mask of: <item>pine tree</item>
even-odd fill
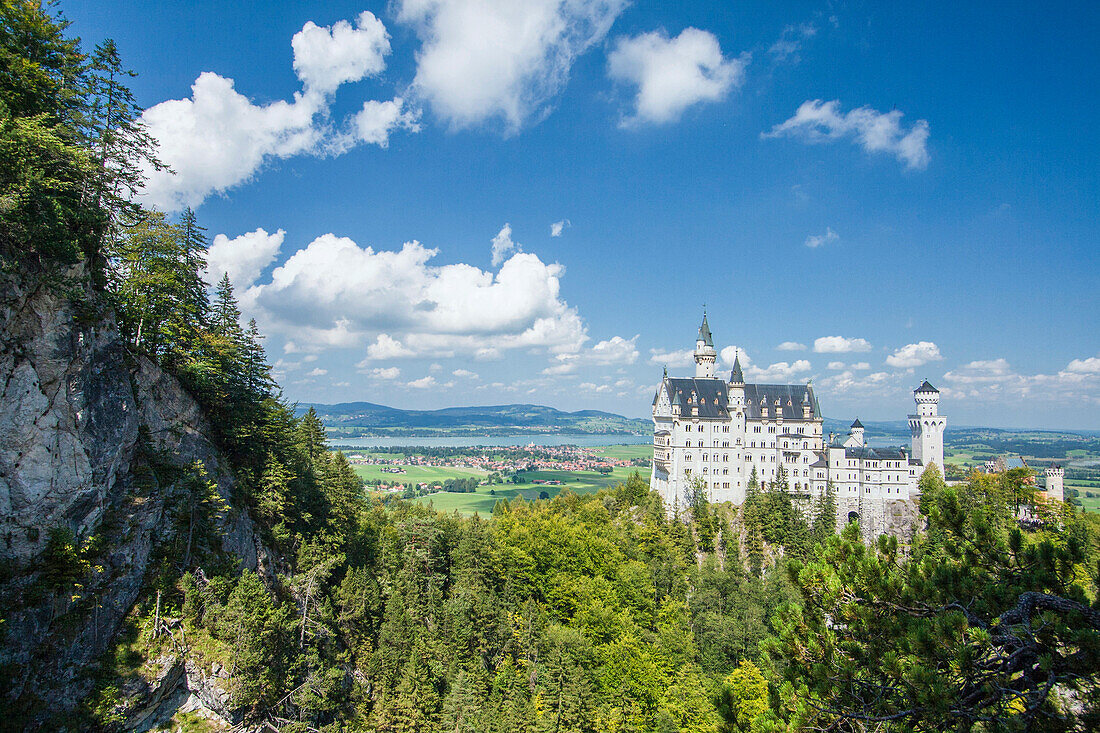
[[[144,211],[133,199],[144,185],[146,165],[156,171],[166,168],[156,156],[156,142],[148,133],[140,117],[142,112],[126,82],[137,74],[124,68],[115,41],[108,39],[97,45],[91,57],[90,72],[88,77],[90,102],[84,129],[85,138],[92,155],[94,173],[84,195],[98,209],[103,210],[107,218],[106,239],[95,252],[87,252],[97,273],[111,255],[122,226],[141,220]]]

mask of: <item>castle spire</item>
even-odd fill
[[[740,384],[744,384],[744,376],[742,367],[739,360],[739,348],[735,353],[735,359],[731,375],[731,383]]]

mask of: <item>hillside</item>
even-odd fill
[[[514,404],[487,406],[453,407],[434,410],[407,410],[366,402],[331,404],[302,404],[298,406],[298,414],[304,414],[310,407],[314,409],[331,435],[343,437],[392,435],[403,436],[484,436],[516,433],[579,434],[646,434],[652,430],[650,421],[594,410],[568,412],[545,406],[528,404]]]

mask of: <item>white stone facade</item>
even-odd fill
[[[907,507],[890,506],[896,502],[912,502],[918,494],[917,483],[927,463],[934,463],[942,469],[944,417],[938,414],[939,392],[926,381],[915,392],[917,414],[911,417],[912,449],[871,448],[865,442],[863,425],[857,420],[846,438],[823,435],[821,413],[812,385],[746,384],[738,358],[728,380],[715,376],[716,351],[705,315],[696,344],[696,377],[675,379],[665,374],[653,400],[654,450],[651,486],[660,493],[670,511],[686,505],[694,480],[702,481],[709,501],[743,503],[754,469],[760,483],[774,482],[779,466],[787,468],[789,492],[807,500],[821,495],[831,481],[837,501],[839,526],[858,516],[866,534],[876,534],[898,523],[898,517],[912,515],[912,503]]]

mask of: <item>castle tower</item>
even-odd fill
[[[1045,485],[1044,490],[1045,496],[1049,499],[1064,500],[1064,468],[1054,464],[1044,469]]]
[[[908,416],[908,421],[911,432],[913,458],[920,460],[925,467],[934,462],[943,473],[943,452],[946,417],[938,415],[940,392],[925,379],[922,384],[914,391],[916,413]]]
[[[857,417],[851,426],[851,429],[849,434],[854,441],[856,445],[860,447],[865,446],[865,431],[864,427]]]
[[[711,332],[707,320],[706,312],[704,311],[703,320],[698,333],[694,355],[696,366],[696,378],[714,378],[716,365],[717,353],[714,346]]]

